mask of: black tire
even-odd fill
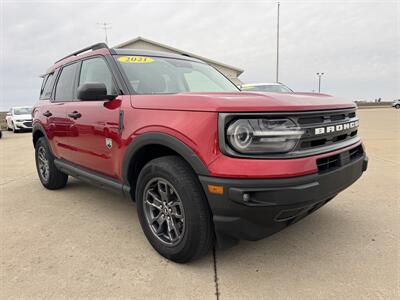
[[[35,156],[36,166],[39,178],[43,186],[48,189],[53,190],[59,189],[63,188],[66,184],[68,180],[68,175],[63,173],[57,169],[54,163],[54,157],[49,148],[47,141],[44,137],[40,137],[35,146]],[[47,170],[47,177],[42,170],[44,166],[40,164],[44,161],[40,159],[41,155],[44,155],[44,157],[47,161],[48,168],[44,168]]]
[[[212,246],[214,237],[211,214],[205,195],[196,175],[187,163],[181,158],[177,156],[165,156],[151,161],[144,166],[139,175],[136,188],[136,201],[138,214],[142,229],[148,240],[155,250],[163,256],[173,261],[180,263],[184,263],[206,255]],[[167,244],[158,237],[150,225],[148,220],[149,208],[148,204],[145,204],[145,197],[148,197],[149,185],[156,180],[168,182],[172,187],[170,195],[176,190],[177,197],[173,199],[179,199],[184,211],[180,213],[184,221],[184,225],[178,228],[183,228],[179,241],[175,245]],[[170,227],[167,220],[164,218],[164,226]],[[168,218],[173,219],[173,213],[171,213]]]
[[[13,133],[18,133],[21,131],[18,129],[16,129],[14,123],[12,123],[12,129]]]
[[[395,107],[396,109],[400,109],[400,104],[396,104]]]

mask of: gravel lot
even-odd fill
[[[153,251],[141,231],[134,204],[130,200],[72,179],[64,190],[46,191],[37,179],[30,133],[13,134],[6,132],[0,142],[0,201],[1,279],[0,298],[111,298],[216,299],[217,290],[220,299],[266,298],[273,299],[355,299],[359,298],[380,299],[399,299],[400,267],[399,255],[400,143],[400,111],[385,109],[360,109],[361,130],[370,160],[369,170],[359,181],[317,212],[291,227],[269,238],[256,242],[242,242],[237,246],[225,251],[217,251],[215,256],[211,253],[203,259],[187,265],[179,265],[166,260]]]

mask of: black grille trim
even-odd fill
[[[334,155],[332,156],[321,158],[317,160],[317,164],[319,172],[324,172],[332,170],[332,169],[340,167],[340,155]]]
[[[329,172],[334,170],[347,164],[363,156],[364,155],[364,151],[362,145],[359,145],[351,149],[338,154],[317,159],[316,163],[318,168],[318,172],[321,173]]]

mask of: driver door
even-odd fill
[[[68,103],[65,107],[67,116],[71,122],[67,138],[70,151],[69,156],[71,161],[81,166],[104,174],[108,176],[117,177],[116,154],[120,144],[119,133],[119,115],[123,96],[119,96],[113,100],[82,101],[76,98],[74,102]],[[116,84],[111,71],[106,61],[103,57],[97,56],[82,61],[80,67],[77,78],[77,88],[83,84],[89,82],[93,82],[104,83],[107,88],[107,94],[117,94]],[[77,98],[77,91],[75,91],[75,97]]]

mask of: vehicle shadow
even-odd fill
[[[309,216],[273,235],[257,241],[240,241],[236,246],[226,249],[217,249],[217,256],[220,261],[238,259],[244,255],[247,257],[264,257],[263,261],[282,259],[282,264],[291,255],[302,256],[305,258],[316,259],[309,254],[313,253],[317,255],[319,253],[324,253],[329,245],[333,248],[337,247],[335,240],[339,238],[344,240],[348,240],[346,230],[354,225],[354,219],[349,215],[343,215],[339,210],[329,204]],[[303,264],[308,264],[306,259]]]

